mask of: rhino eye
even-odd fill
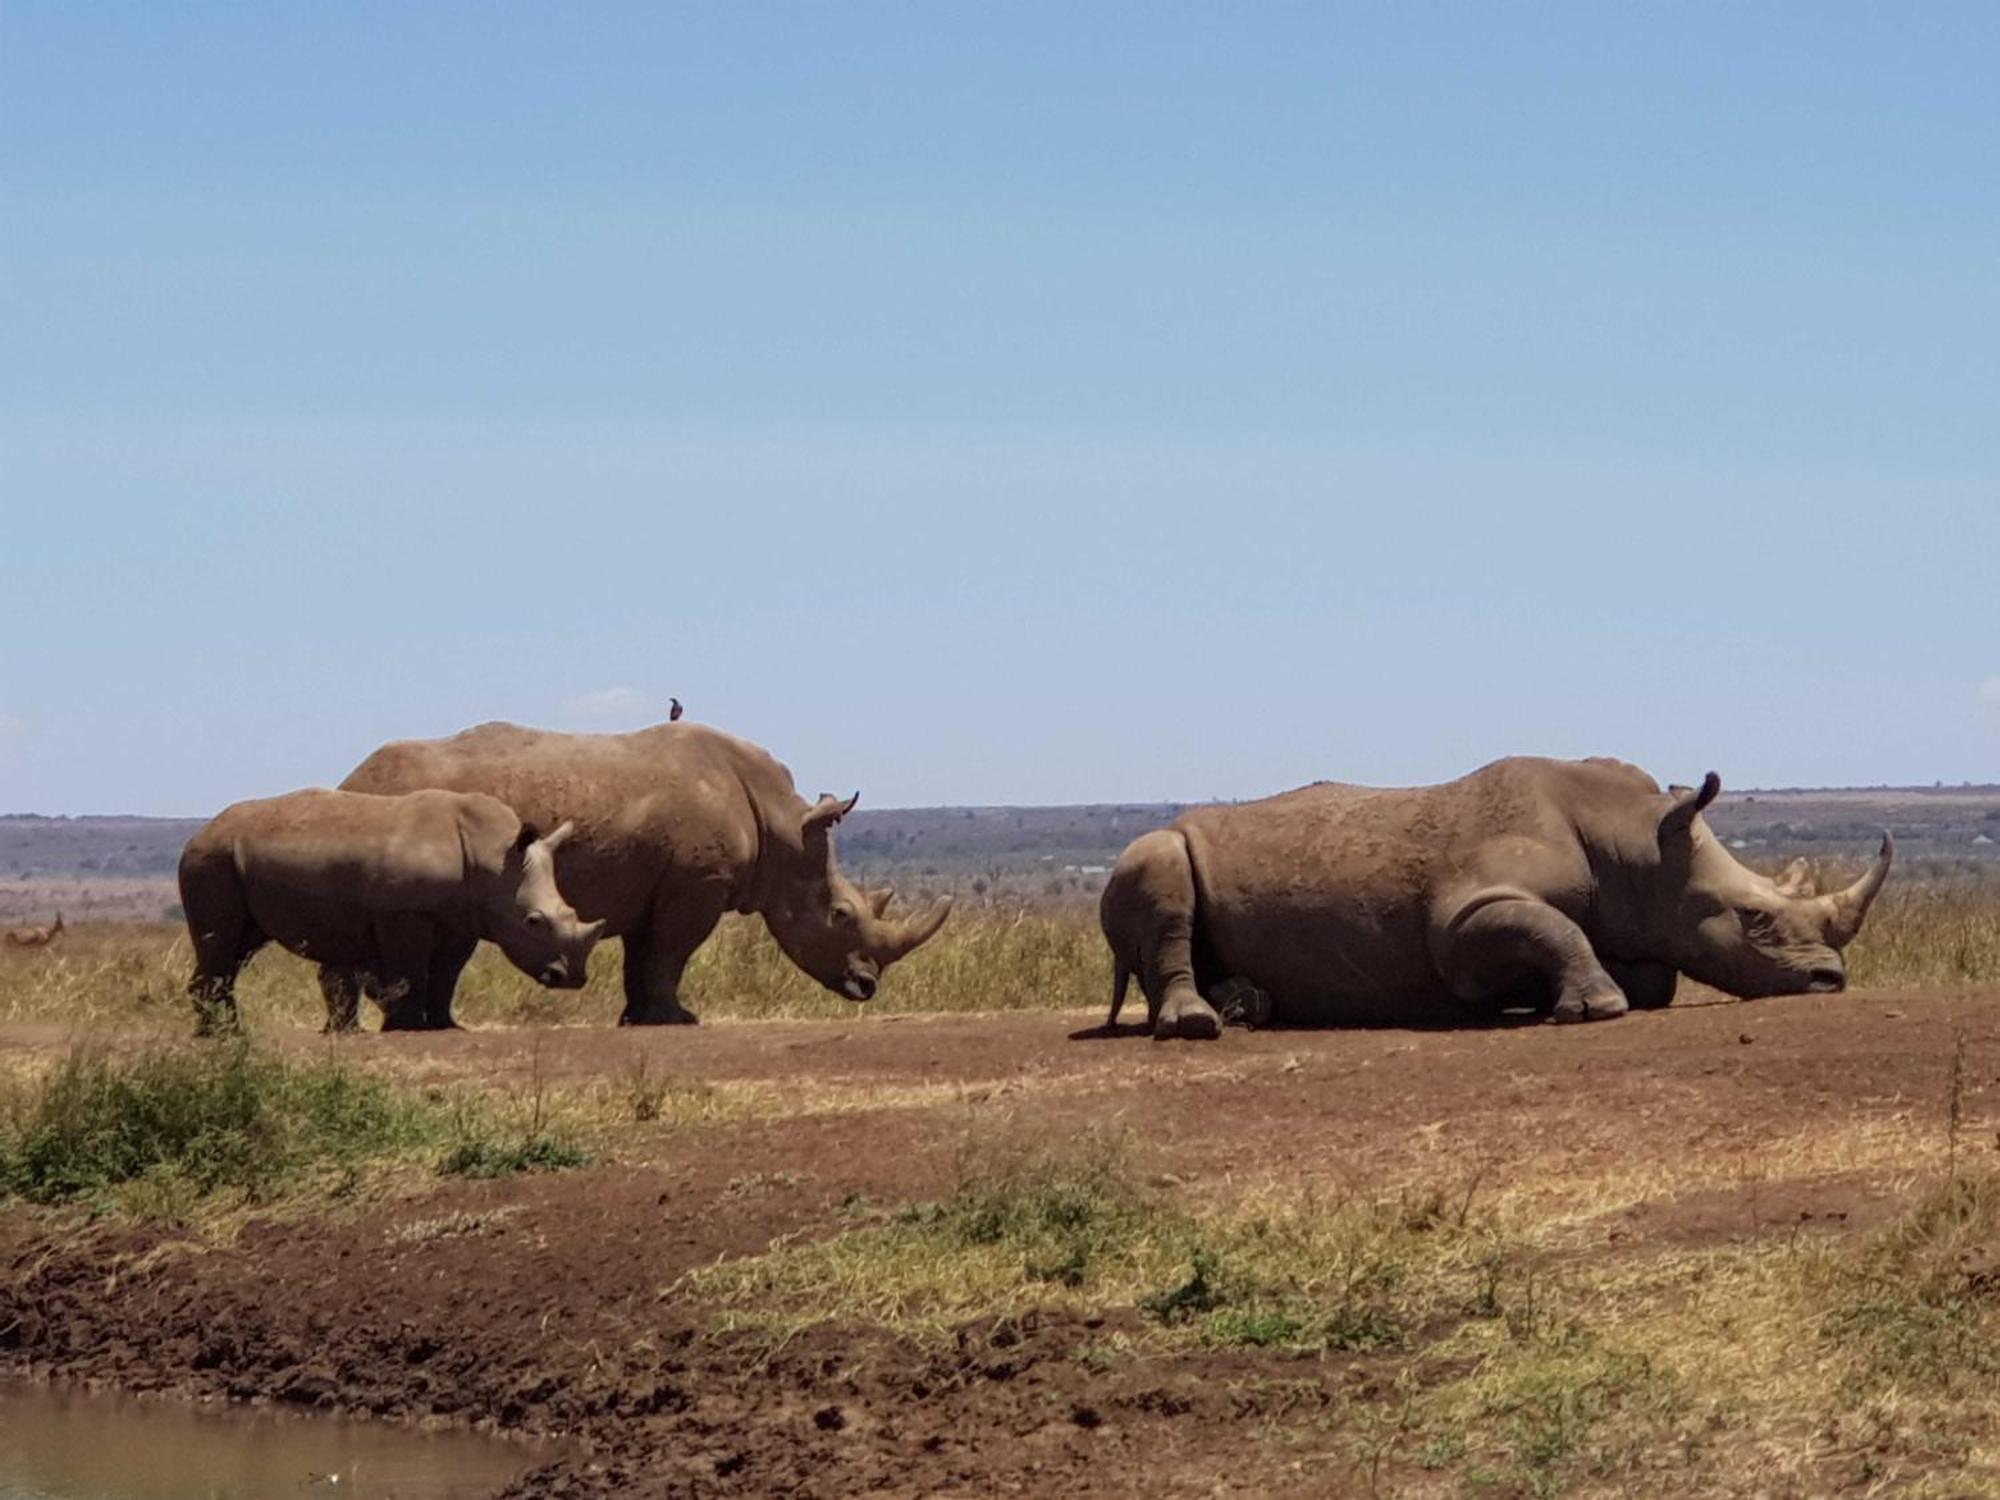
[[[857,914],[853,906],[845,902],[834,903],[831,912],[832,916],[836,923],[843,926],[854,926],[858,920]]]
[[[539,910],[532,909],[526,914],[525,923],[530,929],[540,929],[548,926],[548,917]]]
[[[1752,936],[1768,936],[1775,928],[1775,923],[1771,914],[1760,909],[1752,907],[1737,907],[1736,914],[1745,931]]]

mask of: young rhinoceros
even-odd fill
[[[550,988],[581,988],[588,956],[604,924],[582,924],[557,887],[553,855],[573,830],[567,822],[543,838],[497,798],[432,790],[392,796],[315,789],[234,804],[190,839],[179,864],[179,886],[196,959],[190,990],[203,1031],[235,1023],[234,979],[245,962],[268,940],[346,976],[345,1014],[329,1013],[329,1030],[349,1025],[362,986],[383,1003],[385,1030],[451,1026],[448,989],[441,1015],[433,1005],[433,956],[489,938],[523,971]]]

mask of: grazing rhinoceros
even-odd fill
[[[760,913],[783,952],[819,983],[855,1002],[872,999],[884,969],[934,935],[949,913],[948,897],[913,919],[888,917],[889,889],[862,893],[840,873],[834,857],[832,829],[856,802],[827,796],[810,805],[796,793],[790,773],[764,750],[705,726],[684,720],[623,734],[565,734],[491,722],[443,740],[393,742],[370,755],[342,784],[350,789],[385,793],[432,786],[496,795],[531,818],[560,811],[576,819],[577,833],[564,858],[564,887],[581,911],[623,939],[625,1004],[620,1024],[690,1023],[696,1019],[679,1001],[684,966],[725,912]],[[471,947],[433,967],[433,981],[446,994]]]
[[[429,1008],[434,969],[444,955],[469,952],[481,937],[494,941],[514,964],[549,988],[581,988],[588,956],[604,924],[582,924],[557,888],[553,855],[573,830],[565,823],[543,838],[502,802],[487,796],[430,791],[387,797],[316,789],[232,805],[193,835],[179,862],[179,885],[196,961],[190,989],[203,1030],[235,1023],[234,979],[245,961],[268,940],[329,967],[340,977],[329,991],[329,1028],[352,1027],[362,985],[383,1002],[385,1030],[450,1026],[450,1014]]]
[[[1156,1036],[1214,1037],[1221,1023],[1202,992],[1244,979],[1285,1013],[1345,1022],[1448,1020],[1455,1002],[1496,1012],[1509,1004],[1537,1004],[1561,1020],[1600,1019],[1670,1003],[1679,973],[1742,997],[1843,989],[1842,949],[1854,938],[1888,871],[1894,850],[1886,833],[1876,864],[1849,889],[1814,897],[1798,867],[1774,881],[1739,865],[1698,816],[1721,789],[1713,772],[1699,789],[1662,790],[1646,773],[1619,761],[1509,758],[1439,786],[1389,790],[1325,782],[1252,803],[1198,808],[1134,842],[1120,858],[1103,891],[1100,915],[1116,968],[1110,1018],[1115,1022],[1131,975],[1139,976]]]

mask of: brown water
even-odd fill
[[[289,1495],[341,1500],[469,1500],[494,1493],[537,1462],[533,1450],[494,1438],[457,1432],[430,1434],[388,1424],[261,1410],[203,1408],[0,1381],[0,1500],[268,1500]]]

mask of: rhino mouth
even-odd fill
[[[1822,994],[1842,993],[1846,987],[1846,976],[1842,970],[1821,968],[1812,970],[1808,976],[1807,993]]]
[[[866,1002],[872,999],[876,991],[877,982],[873,977],[862,975],[851,975],[843,982],[842,991],[849,999],[859,1002]]]

